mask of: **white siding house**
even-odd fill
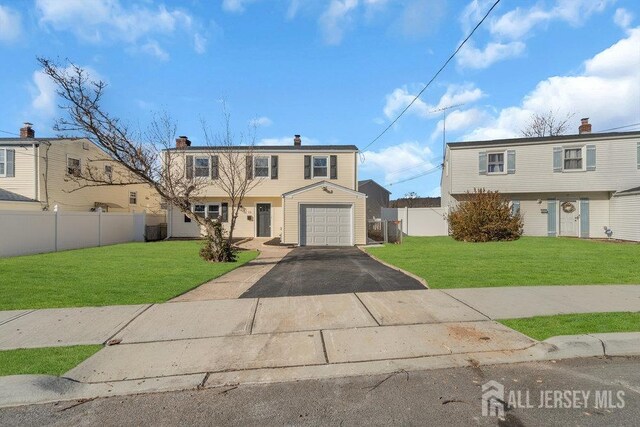
[[[498,191],[510,199],[524,217],[524,234],[536,236],[568,236],[586,238],[612,238],[640,241],[640,153],[640,132],[591,134],[587,119],[583,119],[581,134],[565,136],[460,142],[447,144],[442,179],[442,206],[449,210],[469,192],[476,188]]]

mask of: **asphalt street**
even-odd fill
[[[0,410],[0,425],[261,425],[437,425],[564,426],[568,425],[595,426],[637,426],[640,418],[640,358],[595,358],[507,365],[446,369],[415,372],[399,372],[389,375],[359,377],[231,387],[97,399],[85,402],[68,402],[12,408]],[[502,418],[482,415],[482,385],[492,380],[504,386],[504,401],[508,403]]]

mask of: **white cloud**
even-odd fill
[[[479,89],[470,84],[460,85],[453,84],[448,86],[444,95],[442,95],[437,104],[431,105],[419,99],[416,100],[407,112],[423,118],[427,118],[432,117],[437,114],[434,110],[454,105],[471,103],[479,99],[484,96],[483,92]],[[383,112],[386,117],[391,120],[395,118],[414,98],[415,94],[410,93],[405,85],[404,87],[395,89],[391,94],[386,95],[386,103]]]
[[[628,29],[633,21],[633,14],[627,10],[623,8],[618,8],[614,15],[614,23],[620,27],[624,29]]]
[[[158,42],[154,40],[151,40],[140,46],[140,51],[149,55],[157,58],[160,60],[165,61],[169,60],[169,54],[164,50],[160,46]]]
[[[192,33],[195,26],[193,18],[187,13],[178,9],[168,9],[163,5],[155,7],[146,7],[139,5],[132,5],[128,2],[122,4],[120,0],[36,0],[36,7],[39,14],[41,24],[59,31],[69,31],[82,40],[90,43],[119,42],[135,45],[141,40],[153,35],[168,36],[179,33],[178,29]],[[138,50],[147,52],[162,59],[165,55],[159,54],[160,45],[155,42],[159,50],[150,45]]]
[[[207,44],[208,40],[202,35],[199,33],[195,33],[194,36],[194,48],[195,52],[199,54],[203,54],[206,52]]]
[[[272,124],[272,120],[267,117],[263,116],[262,117],[256,118],[249,121],[249,125],[253,127],[266,127],[271,125]]]
[[[21,16],[19,12],[5,6],[0,5],[0,42],[4,42],[7,43],[12,42],[18,39],[22,33]]]
[[[446,131],[460,131],[469,129],[491,119],[491,117],[486,111],[476,108],[470,108],[472,109],[460,110],[451,110],[446,117]],[[434,140],[441,138],[444,125],[443,120],[439,120],[434,131],[431,133],[431,139]]]
[[[472,43],[468,42],[459,52],[457,57],[457,62],[459,66],[475,69],[482,69],[487,68],[496,62],[509,58],[518,56],[523,52],[525,47],[524,43],[517,41],[507,43],[491,42],[486,45],[484,49],[476,48]]]
[[[347,26],[351,23],[352,19],[350,14],[358,5],[358,0],[331,0],[331,1],[328,7],[320,17],[319,22],[325,41],[329,44],[337,45],[341,42]]]
[[[370,173],[379,173],[383,175],[384,182],[388,184],[428,171],[434,167],[433,160],[433,153],[425,144],[421,144],[416,141],[408,141],[400,144],[386,147],[378,151],[367,151],[363,153],[364,161],[361,166],[364,171]]]
[[[485,126],[476,129],[462,138],[466,140],[516,137],[521,135],[521,131],[528,123],[532,114],[552,111],[560,117],[574,113],[578,118],[590,117],[595,131],[637,122],[640,117],[640,51],[640,27],[630,30],[628,37],[621,40],[584,62],[584,71],[576,76],[554,76],[539,82],[533,90],[523,98],[521,105],[509,107],[502,110]],[[569,133],[577,132],[577,120],[575,116],[575,130],[570,123]]]
[[[223,0],[222,5],[222,9],[228,12],[235,13],[243,13],[245,10],[247,5],[255,1],[256,0]]]

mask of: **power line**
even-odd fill
[[[442,165],[438,165],[433,168],[426,171],[417,175],[401,180],[388,184],[390,186],[397,184],[402,183],[428,175],[442,168]]]
[[[0,133],[3,133],[16,136],[20,136],[20,135],[15,133],[2,130],[0,130]]]
[[[457,48],[449,57],[431,79],[417,95],[413,99],[400,113],[387,127],[364,148],[365,150],[383,136],[400,118],[418,99],[422,94],[432,83],[461,49],[486,19],[492,11],[499,3],[502,0],[496,0],[495,2],[483,17],[462,42]]]
[[[640,123],[636,123],[632,124],[618,127],[611,128],[599,131],[598,133],[606,132],[615,130],[627,128],[631,127],[640,126]]]

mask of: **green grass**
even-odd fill
[[[571,335],[595,333],[622,332],[640,332],[640,313],[624,312],[611,312],[609,313],[596,313],[542,316],[528,318],[501,320],[501,323],[530,337],[539,340],[543,340],[553,336],[564,335]]]
[[[382,247],[366,249],[374,256],[424,278],[431,288],[450,288],[543,285],[629,284],[640,284],[640,244],[616,243],[563,238],[526,237],[510,242],[469,243],[456,241],[449,237],[407,237],[401,245],[388,244]]]
[[[101,349],[102,345],[84,345],[82,346],[56,347],[10,350],[0,351],[0,376],[28,374],[44,374],[58,376],[66,372]]]
[[[257,256],[255,251],[240,251],[238,261],[233,263],[211,263],[203,261],[198,253],[202,243],[198,241],[168,241],[149,243],[133,243],[52,253],[0,259],[0,310],[131,304],[163,302],[236,268]]]

